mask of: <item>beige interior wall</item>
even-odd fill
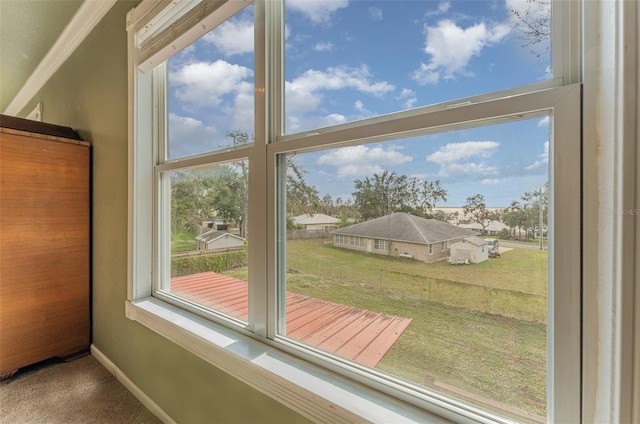
[[[19,116],[26,116],[39,101],[43,104],[43,121],[74,127],[92,146],[93,164],[92,199],[92,284],[93,344],[123,371],[133,382],[178,423],[244,422],[279,423],[306,422],[301,416],[136,323],[125,318],[124,308],[127,289],[127,153],[127,50],[125,24],[125,15],[138,2],[120,0],[78,49],[25,108]]]

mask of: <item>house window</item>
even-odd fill
[[[375,239],[374,242],[374,248],[375,250],[384,251],[388,251],[389,249],[389,241],[387,240]]]
[[[365,245],[365,239],[361,237],[353,236],[350,237],[350,242],[352,246],[357,247],[364,247]]]
[[[453,2],[445,4],[412,1],[321,3],[285,1],[170,2],[167,9],[145,0],[138,10],[150,13],[129,29],[135,104],[132,152],[132,241],[130,302],[150,296],[154,302],[192,314],[328,369],[326,379],[335,374],[370,386],[372,391],[454,419],[575,421],[580,411],[579,333],[558,343],[555,337],[567,334],[581,311],[570,295],[578,291],[580,195],[580,70],[572,56],[580,48],[574,6],[544,2],[522,2],[529,12],[507,2]],[[342,228],[359,224],[358,232],[334,234],[335,244],[356,247],[388,251],[390,239],[403,251],[434,253],[432,240],[471,237],[478,233],[434,219],[434,206],[463,205],[475,222],[485,222],[492,208],[518,202],[503,224],[529,233],[548,228],[549,249],[513,253],[528,272],[504,273],[481,286],[480,265],[471,262],[463,270],[420,253],[409,260],[335,248],[323,238],[296,239],[287,235],[288,218],[306,214],[326,214],[340,219]],[[192,260],[189,246],[206,230],[202,223],[217,219],[227,222],[229,232],[245,241],[239,255]],[[525,29],[529,15],[543,26],[537,38]],[[217,288],[238,290],[233,302]],[[497,266],[510,265],[507,251]],[[556,315],[554,304],[567,306]]]

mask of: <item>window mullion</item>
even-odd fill
[[[266,97],[264,115],[266,119],[265,124],[265,139],[266,147],[275,141],[283,132],[284,107],[283,102],[284,95],[283,38],[284,27],[283,23],[284,9],[283,1],[259,2],[264,8],[264,26],[261,31],[265,57],[264,68],[266,85],[265,90]],[[283,258],[278,251],[279,245],[278,241],[280,237],[286,237],[286,219],[282,221],[280,212],[284,210],[284,206],[277,201],[282,197],[277,193],[284,190],[284,186],[276,186],[276,181],[280,181],[278,173],[286,172],[279,165],[285,161],[278,159],[271,149],[267,148],[265,153],[266,177],[264,181],[266,185],[267,245],[266,244],[267,264],[266,297],[267,313],[266,317],[267,329],[266,336],[272,339],[276,336],[279,311],[278,302],[280,298],[278,284]]]
[[[267,288],[265,284],[269,267],[267,261],[267,211],[266,170],[267,110],[265,96],[266,88],[265,2],[256,2],[254,8],[254,104],[255,114],[254,145],[249,156],[249,190],[248,231],[250,235],[251,245],[249,252],[249,294],[248,303],[249,307],[248,320],[250,329],[257,335],[262,337],[266,336],[267,320]]]

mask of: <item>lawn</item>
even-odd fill
[[[515,249],[505,252],[501,258],[470,265],[452,265],[445,262],[427,264],[408,259],[394,258],[339,249],[322,239],[287,241],[287,291],[373,311],[409,318],[413,321],[378,365],[378,369],[424,387],[434,389],[488,408],[521,421],[544,422],[546,414],[546,380],[547,350],[546,335],[547,252],[531,249]],[[246,267],[227,272],[232,276],[246,280]]]
[[[412,318],[411,324],[379,364],[379,369],[426,387],[430,387],[490,407],[503,406],[521,420],[527,413],[542,417],[546,415],[546,285],[547,253],[530,249],[514,249],[503,254],[500,259],[493,259],[479,264],[454,266],[444,262],[426,264],[411,260],[390,258],[338,249],[320,240],[296,240],[287,243],[287,290],[363,309]],[[492,300],[493,313],[486,313],[487,299]],[[506,313],[501,313],[501,303],[507,302]]]
[[[180,229],[180,231],[172,235],[171,242],[171,250],[172,254],[181,253],[197,250],[198,248],[198,243],[196,239],[195,240],[196,234],[192,233],[185,229]]]

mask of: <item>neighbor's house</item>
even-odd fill
[[[462,228],[440,221],[432,219],[427,219],[401,212],[392,214],[332,231],[334,245],[337,247],[392,256],[411,257],[422,262],[434,262],[448,259],[451,244],[468,237],[478,235],[476,231]]]
[[[338,218],[333,217],[323,214],[304,214],[292,218],[293,224],[301,226],[308,231],[325,231],[330,230],[337,229],[340,221]]]
[[[488,242],[483,239],[476,236],[471,236],[455,242],[450,245],[450,263],[479,263],[488,260]]]
[[[509,231],[510,227],[499,221],[490,220],[487,224],[485,220],[485,226],[484,231],[481,224],[477,222],[461,223],[458,225],[460,228],[464,228],[473,230],[489,235],[496,236],[500,231],[505,230]]]
[[[198,250],[213,250],[220,249],[239,248],[244,245],[245,239],[227,232],[215,230],[211,230],[196,237],[198,244]]]

